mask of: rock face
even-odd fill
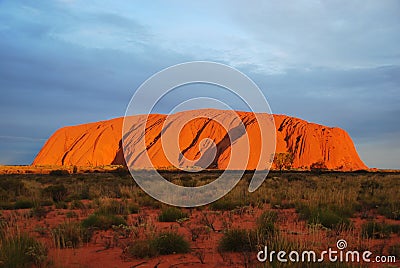
[[[312,164],[318,162],[323,162],[328,169],[348,171],[368,168],[361,160],[358,155],[351,139],[345,131],[339,128],[333,128],[307,122],[303,120],[283,115],[273,115],[276,135],[276,152],[291,152],[294,157],[293,168],[309,169]],[[97,166],[115,164],[125,164],[122,149],[122,136],[123,118],[117,118],[111,120],[61,128],[50,137],[34,160],[33,165]],[[233,143],[227,137],[227,132],[219,123],[198,115],[210,113],[221,120],[226,120],[226,111],[214,110],[203,110],[187,111],[175,114],[170,119],[177,122],[186,121],[179,133],[179,148],[184,160],[177,160],[181,166],[187,165],[186,161],[192,161],[201,166],[201,156],[204,152],[204,148],[209,149],[213,141],[216,145],[214,161],[207,167],[222,169],[227,168],[232,148],[243,145],[243,133],[237,132]],[[167,136],[179,130],[173,127],[164,130],[166,115],[152,114],[147,119],[147,115],[140,115],[131,117],[134,128],[125,139],[129,145],[129,156],[128,163],[137,168],[147,168],[143,160],[144,148],[146,149],[153,166],[159,168],[167,168],[173,166],[163,151],[162,142],[162,136]],[[244,126],[249,138],[248,146],[250,153],[245,169],[256,169],[260,154],[260,132],[253,113],[245,112],[237,112]],[[231,127],[230,131],[234,132],[234,122],[227,122]],[[139,145],[142,141],[145,147]],[[235,164],[229,169],[235,169]]]

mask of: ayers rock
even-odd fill
[[[344,130],[336,127],[328,127],[312,123],[296,118],[283,115],[273,115],[276,134],[276,152],[291,152],[294,156],[293,168],[309,169],[312,164],[320,161],[324,162],[328,169],[348,171],[368,168],[359,157],[350,137]],[[55,132],[47,141],[31,165],[88,166],[97,166],[115,164],[125,164],[122,149],[122,139],[123,117],[109,120],[74,126],[63,127]],[[228,111],[208,109],[179,112],[171,116],[172,120],[186,120],[187,122],[179,134],[179,145],[181,152],[188,160],[199,160],[201,142],[205,137],[217,143],[216,155],[211,168],[225,169],[229,160],[230,148],[240,141],[240,132],[237,136],[238,140],[232,143],[226,141],[226,132],[220,124],[206,118],[196,118],[201,114],[208,113],[223,119]],[[167,116],[158,114],[131,116],[133,124],[144,128],[134,127],[126,139],[129,140],[129,163],[138,168],[146,168],[142,161],[143,149],[138,145],[141,139],[145,139],[146,148],[153,165],[158,168],[167,168],[172,166],[163,152],[160,137],[174,131],[174,127],[163,131],[163,126]],[[250,112],[237,112],[244,125],[249,138],[250,154],[246,169],[256,169],[260,153],[257,139],[260,139],[259,128],[255,126],[255,115]]]

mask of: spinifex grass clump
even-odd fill
[[[82,227],[87,228],[97,228],[102,230],[106,230],[111,228],[114,224],[115,226],[122,225],[127,225],[126,220],[122,217],[117,215],[109,214],[102,214],[96,213],[89,216],[89,217],[82,221]]]
[[[119,215],[123,214],[126,216],[129,212],[125,203],[116,200],[108,199],[101,203],[98,209],[94,213],[84,220],[82,222],[82,226],[85,228],[96,228],[104,230],[110,229],[114,224],[115,226],[122,225],[127,225],[126,219]]]
[[[181,235],[175,232],[163,232],[156,236],[151,242],[153,245],[157,250],[159,254],[164,255],[179,253],[185,253],[189,252],[190,248],[189,244],[185,238]]]
[[[278,213],[275,211],[266,211],[262,213],[262,214],[257,220],[257,230],[259,234],[266,238],[274,236],[277,232],[278,231],[275,225],[278,219]]]
[[[85,228],[80,224],[76,222],[64,222],[55,228],[51,230],[51,234],[55,245],[58,248],[75,248],[79,247],[82,243],[86,243],[90,241],[93,232],[89,229]]]
[[[151,241],[147,240],[138,240],[133,242],[126,248],[126,252],[127,256],[135,258],[150,258],[158,255],[157,249],[152,245]]]
[[[163,209],[159,215],[158,218],[160,222],[174,222],[183,219],[188,218],[188,214],[177,208],[173,207],[167,207]]]
[[[226,231],[220,241],[219,240],[218,250],[224,252],[241,252],[254,251],[257,247],[257,238],[256,234],[253,230],[239,229],[231,229]]]
[[[125,215],[127,215],[131,213],[136,213],[137,211],[135,207],[133,211],[129,210],[134,207],[130,205],[127,200],[119,201],[113,199],[109,199],[105,201],[101,205],[96,211],[96,213],[101,214]]]
[[[385,238],[389,237],[392,231],[391,225],[374,221],[368,221],[362,225],[362,233],[363,237],[368,238],[382,239]]]
[[[8,235],[3,238],[0,243],[0,266],[12,268],[13,267],[17,268],[22,267],[38,267],[44,265],[47,261],[47,248],[41,243],[35,239],[26,234],[19,234],[11,236]]]
[[[138,213],[139,211],[139,207],[137,204],[127,200],[127,199],[120,201],[113,199],[107,199],[100,201],[100,206],[96,209],[95,214],[116,215],[123,215],[125,216],[129,214]]]
[[[190,251],[190,246],[187,240],[181,235],[175,232],[170,231],[168,232],[163,232],[152,237],[147,239],[135,241],[130,245],[128,247],[126,252],[129,256],[139,258],[153,257],[159,255],[166,255],[173,254],[186,253]]]

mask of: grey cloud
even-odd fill
[[[257,42],[264,46],[267,52],[279,51],[278,59],[282,65],[288,67],[303,68],[309,66],[346,67],[378,66],[384,64],[398,64],[400,59],[397,45],[400,41],[400,34],[399,29],[400,19],[398,15],[400,11],[400,3],[395,1],[298,1],[288,4],[283,1],[254,1],[246,3],[236,1],[235,4],[228,5],[227,9],[231,12],[231,19],[234,24]]]

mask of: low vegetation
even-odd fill
[[[224,197],[206,206],[190,209],[167,206],[149,196],[140,189],[124,168],[110,173],[78,173],[78,169],[67,173],[57,171],[47,175],[28,174],[24,175],[1,175],[0,183],[0,267],[51,267],[48,251],[72,248],[77,251],[91,243],[107,248],[119,248],[127,260],[148,258],[149,265],[157,266],[149,261],[160,255],[189,253],[197,258],[199,264],[209,265],[210,252],[218,252],[223,264],[244,267],[257,267],[254,257],[256,252],[265,245],[272,249],[283,250],[320,249],[326,246],[335,246],[338,237],[346,239],[352,248],[371,249],[377,252],[399,256],[400,222],[400,205],[398,193],[400,188],[400,175],[395,173],[342,173],[328,172],[316,164],[312,172],[284,171],[291,168],[289,156],[282,156],[282,172],[271,172],[260,188],[252,193],[248,192],[248,184],[252,177],[252,173],[246,173],[236,187]],[[185,174],[163,171],[170,182],[189,187],[204,185],[214,180],[219,175],[218,171],[195,174]],[[327,263],[324,267],[348,267],[336,264],[331,266]],[[273,263],[272,267],[280,267],[280,263]],[[314,267],[310,264],[303,267]],[[231,254],[237,257],[230,258]]]
[[[12,236],[7,236],[2,239],[0,243],[0,263],[2,267],[14,268],[25,267],[31,267],[35,266],[37,267],[44,266],[47,262],[47,257],[48,249],[41,243],[34,238],[26,234],[19,234]]]

